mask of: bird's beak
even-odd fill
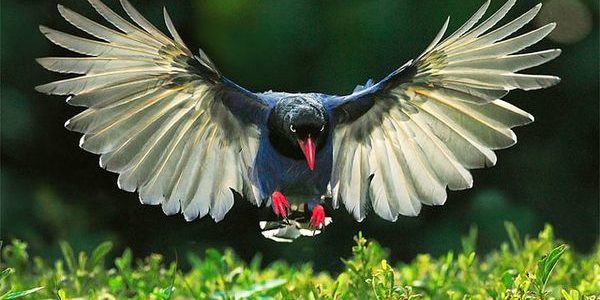
[[[315,158],[315,145],[312,138],[309,136],[304,140],[298,140],[298,143],[305,156],[308,166],[311,171],[314,170]]]

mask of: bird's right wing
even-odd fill
[[[121,4],[136,25],[124,19],[99,0],[88,0],[99,14],[117,29],[108,28],[59,5],[59,12],[68,22],[98,39],[82,38],[41,26],[40,30],[50,41],[85,57],[49,57],[37,59],[43,67],[54,72],[82,75],[76,77],[53,82],[36,87],[39,92],[55,95],[67,95],[69,104],[88,108],[65,123],[67,129],[84,134],[80,143],[81,148],[100,155],[100,166],[119,174],[118,186],[125,191],[138,191],[142,204],[161,204],[166,215],[181,212],[188,221],[209,214],[218,222],[233,205],[234,190],[243,194],[257,205],[262,200],[255,196],[250,172],[257,150],[259,132],[255,122],[266,104],[261,99],[223,77],[208,57],[201,51],[197,57],[186,47],[165,10],[164,18],[172,38],[166,36],[149,22],[126,0],[121,0]]]

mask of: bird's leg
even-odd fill
[[[289,203],[285,196],[280,192],[273,192],[271,197],[272,201],[272,206],[275,214],[283,218],[286,218],[288,214]]]
[[[318,204],[308,204],[310,210],[311,208],[311,217],[310,221],[312,226],[317,229],[321,229],[325,223],[325,211],[322,205]]]

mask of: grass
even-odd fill
[[[258,257],[247,264],[237,258],[232,251],[207,250],[202,258],[190,253],[187,257],[192,267],[189,271],[184,272],[178,268],[177,262],[165,262],[160,254],[155,254],[141,260],[134,261],[131,251],[127,250],[105,269],[105,258],[113,246],[110,242],[101,243],[92,253],[76,252],[66,243],[61,243],[63,259],[49,263],[37,257],[29,258],[26,244],[17,240],[3,247],[0,280],[0,299],[244,299],[549,299],[600,299],[600,248],[586,256],[575,253],[567,246],[554,240],[552,228],[548,226],[536,237],[521,237],[513,225],[507,222],[506,227],[510,239],[498,249],[484,256],[477,255],[475,251],[477,232],[475,228],[463,240],[462,252],[450,252],[438,258],[425,254],[419,255],[411,262],[392,265],[386,260],[388,254],[376,241],[368,241],[359,233],[356,237],[352,256],[342,260],[346,270],[336,275],[314,272],[310,264],[290,265],[282,261],[273,263],[263,268]]]

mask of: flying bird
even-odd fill
[[[509,0],[497,11],[481,21],[489,5],[489,0],[463,25],[445,38],[449,17],[428,47],[420,54],[378,82],[370,81],[344,96],[319,93],[251,92],[222,75],[211,59],[201,49],[196,55],[185,44],[165,9],[164,20],[170,37],[148,21],[126,0],[119,1],[131,20],[127,20],[98,0],[87,0],[110,25],[103,25],[58,4],[58,11],[65,20],[90,36],[82,38],[40,25],[41,31],[52,43],[84,56],[39,58],[37,62],[49,71],[81,75],[37,86],[37,92],[66,96],[68,104],[87,108],[64,124],[67,129],[81,133],[80,148],[100,155],[100,167],[119,174],[118,187],[126,191],[138,191],[141,203],[161,206],[166,215],[181,213],[189,221],[209,215],[219,222],[232,207],[237,193],[258,206],[265,204],[271,207],[278,221],[260,222],[264,235],[276,240],[289,241],[299,236],[319,233],[330,222],[323,204],[331,200],[333,209],[342,204],[360,222],[370,210],[388,221],[395,221],[399,215],[417,216],[422,205],[442,205],[447,199],[447,190],[471,189],[474,180],[468,170],[493,166],[497,159],[494,151],[514,145],[517,140],[511,128],[532,122],[534,116],[501,99],[514,89],[533,90],[556,85],[560,79],[554,76],[517,73],[549,61],[561,54],[559,49],[530,52],[521,51],[543,39],[555,28],[554,22],[519,35],[514,34],[533,19],[541,8],[541,3],[515,19],[497,26],[516,2]]]

